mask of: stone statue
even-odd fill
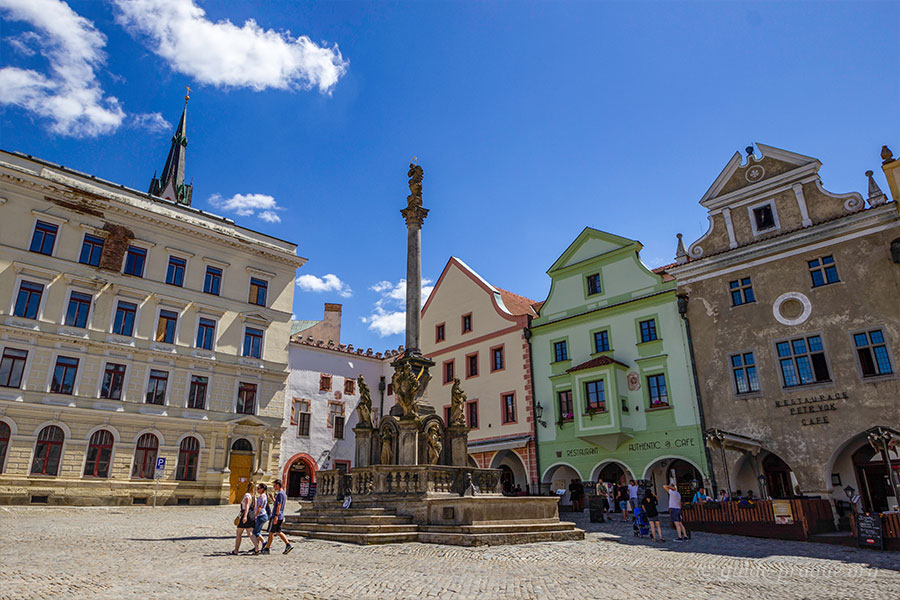
[[[398,404],[402,410],[402,414],[401,419],[407,420],[419,418],[418,411],[417,400],[419,392],[423,382],[420,379],[425,369],[420,370],[418,376],[414,373],[409,363],[405,361],[398,365],[392,378],[393,385]]]
[[[409,180],[409,188],[411,193],[408,197],[408,207],[422,207],[422,191],[423,171],[422,167],[414,163],[410,163],[408,174]]]
[[[381,434],[381,446],[380,461],[382,465],[388,465],[392,464],[393,454],[393,435],[390,428],[385,428]]]
[[[452,387],[451,394],[450,422],[447,426],[465,426],[466,424],[464,411],[467,399],[467,395],[461,388],[459,378],[455,378]]]
[[[440,427],[436,423],[432,423],[429,427],[426,436],[427,446],[428,464],[438,464],[443,446],[441,439]]]
[[[360,400],[357,406],[358,422],[358,427],[373,428],[372,409],[372,402],[369,388],[366,383],[362,375],[357,378]]]

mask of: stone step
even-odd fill
[[[369,525],[349,524],[327,523],[304,523],[288,524],[286,523],[284,528],[288,531],[293,532],[306,531],[363,534],[396,533],[414,533],[419,530],[418,526],[414,524],[391,524]]]
[[[289,516],[297,516],[312,515],[329,518],[335,517],[358,516],[396,516],[395,510],[390,510],[383,508],[353,508],[349,509],[335,508],[316,508],[311,510],[302,510]]]
[[[551,522],[538,522],[507,524],[476,524],[470,525],[448,526],[419,525],[419,531],[426,533],[454,533],[477,534],[504,534],[538,532],[571,531],[575,529],[575,524],[570,522],[553,521]]]
[[[513,533],[492,533],[474,534],[452,533],[440,533],[421,531],[418,535],[418,541],[422,543],[443,544],[465,546],[484,546],[518,544],[544,542],[575,541],[584,539],[584,531],[579,529],[571,529],[563,531],[545,531]]]
[[[326,523],[367,525],[402,525],[412,523],[412,517],[407,516],[387,515],[369,515],[323,516],[316,514],[300,514],[286,517],[285,522],[289,524]]]
[[[365,545],[396,543],[406,543],[418,541],[418,532],[402,533],[345,533],[297,529],[291,531],[292,534],[308,538],[338,542]]]

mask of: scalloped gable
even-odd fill
[[[630,239],[589,227],[586,227],[546,272],[550,274],[586,260],[598,257],[605,254],[631,246],[635,246],[636,251],[640,251],[642,247],[639,241]]]
[[[802,167],[812,167],[813,172],[817,172],[822,163],[816,158],[762,144],[755,143],[761,154],[760,159],[750,158],[744,163],[742,154],[738,151],[734,154],[701,199],[700,204],[707,207],[721,196],[726,196],[743,188],[749,187]],[[750,168],[755,166],[762,167],[755,169],[748,175]]]

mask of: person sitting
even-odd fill
[[[695,493],[692,499],[692,503],[706,502],[709,498],[706,493],[704,487],[700,487]]]
[[[722,502],[726,502],[730,500],[730,497],[725,489],[720,489],[719,492],[719,501]]]

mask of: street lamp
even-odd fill
[[[541,419],[543,412],[543,407],[540,402],[537,402],[534,408],[535,409],[535,413],[536,421],[543,427],[547,427],[546,422]]]
[[[853,495],[855,491],[855,488],[848,484],[843,490],[848,499],[852,499]]]

